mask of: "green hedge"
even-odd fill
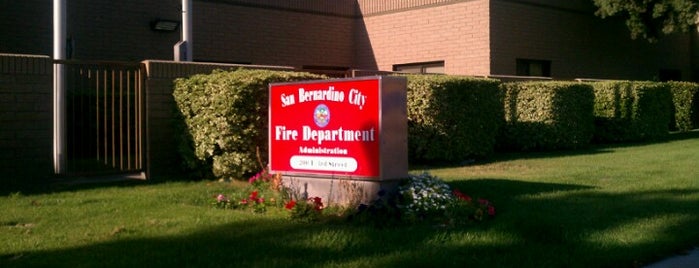
[[[495,144],[495,138],[502,116],[502,100],[497,80],[445,75],[408,75],[408,125],[409,153],[411,161],[437,161],[456,162],[491,154]]]
[[[503,84],[504,98],[505,125],[499,139],[499,145],[505,150],[532,150],[569,149],[587,146],[591,140],[594,129],[592,109],[594,101],[594,96],[592,88],[586,84],[570,82],[516,82]]]
[[[671,93],[666,83],[648,82],[609,81],[591,83],[595,91],[595,140],[601,142],[647,141],[664,137],[668,134],[671,115]]]
[[[195,75],[189,78],[176,80],[173,94],[178,108],[182,116],[181,121],[182,138],[179,147],[186,168],[198,177],[208,177],[212,175],[216,178],[241,179],[259,169],[256,153],[258,146],[264,161],[266,161],[268,126],[268,83],[320,79],[325,77],[306,73],[262,70],[239,69],[234,71],[215,71],[210,74]]]
[[[687,82],[668,82],[673,98],[674,109],[672,120],[670,127],[679,131],[688,131],[699,127],[699,84]]]

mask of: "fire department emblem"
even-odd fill
[[[314,111],[313,116],[314,121],[317,126],[322,128],[328,125],[330,118],[330,113],[329,109],[325,104],[321,104],[316,107]]]

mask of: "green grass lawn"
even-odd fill
[[[340,222],[304,223],[290,221],[284,209],[270,209],[263,215],[247,211],[216,209],[210,205],[217,193],[243,192],[245,183],[195,182],[129,182],[81,185],[58,185],[45,189],[14,192],[0,197],[0,267],[258,267],[611,267],[634,267],[646,264],[699,244],[699,133],[693,132],[674,136],[672,140],[652,144],[607,146],[571,152],[500,154],[489,162],[457,167],[424,168],[467,194],[488,198],[495,203],[498,214],[494,219],[471,225],[446,228],[426,224],[383,228]]]

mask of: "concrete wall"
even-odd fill
[[[53,173],[52,150],[52,89],[53,80],[51,59],[47,56],[0,54],[0,187],[9,184],[42,180],[48,177]]]

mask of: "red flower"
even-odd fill
[[[244,205],[248,204],[248,200],[247,199],[243,199],[239,202]]]
[[[320,197],[311,197],[313,198],[309,198],[309,202],[310,201],[313,203],[314,207],[315,210],[319,211],[323,209],[323,205],[322,200]]]
[[[285,209],[286,209],[290,210],[294,208],[296,204],[296,201],[292,200],[290,201],[289,202],[285,204]]]
[[[489,204],[489,201],[485,199],[479,198],[478,203],[479,201],[479,204],[486,206],[490,205]]]
[[[469,196],[461,192],[457,189],[455,189],[454,191],[453,189],[453,194],[459,199],[467,202],[471,202],[472,200],[473,199]]]
[[[495,207],[493,206],[488,206],[488,215],[493,216],[495,215]]]
[[[260,197],[258,191],[253,191],[248,198],[251,201],[259,204],[260,203],[264,203],[264,198]]]

